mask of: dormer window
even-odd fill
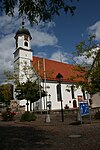
[[[25,41],[24,43],[25,44],[23,45],[28,47],[28,42]]]

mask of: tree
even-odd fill
[[[4,102],[6,105],[7,107],[10,103],[10,100],[14,99],[13,98],[13,96],[12,85],[10,84],[3,84],[5,85],[1,85],[0,88],[0,102]]]
[[[16,85],[18,85],[20,81],[21,79],[21,82],[24,77],[26,79],[24,80],[30,81],[34,81],[34,77],[35,78],[38,80],[38,77],[36,78],[37,74],[34,69],[32,65],[28,64],[26,63],[28,62],[20,62],[22,63],[17,63],[14,67],[14,68],[13,72],[9,71],[10,70],[5,70],[4,73],[6,77],[6,82],[9,82],[7,81],[12,82]],[[21,72],[20,76],[19,73],[19,72]],[[20,68],[22,69],[19,69]]]
[[[12,15],[12,16],[14,15],[14,11],[15,7],[16,7],[20,8],[18,9],[19,13],[19,16],[26,15],[31,24],[40,22],[41,21],[50,21],[52,18],[52,16],[57,15],[59,16],[61,12],[62,9],[65,13],[70,12],[73,16],[74,12],[74,9],[75,11],[76,7],[71,5],[68,0],[2,0],[1,2],[0,0],[1,6],[0,4],[1,8],[1,11],[6,11],[4,12],[8,15]],[[71,3],[74,0],[70,0]],[[78,1],[80,0],[75,0]]]
[[[30,111],[31,109],[31,104],[37,101],[41,98],[47,95],[46,94],[46,93],[42,88],[40,84],[40,79],[39,75],[35,71],[31,65],[27,64],[27,62],[24,62],[20,64],[21,66],[22,64],[21,69],[21,73],[20,77],[18,72],[19,70],[19,64],[18,63],[16,68],[15,66],[14,72],[15,73],[13,73],[9,71],[5,71],[5,74],[7,78],[7,82],[8,81],[14,82],[15,86],[15,90],[17,94],[16,98],[19,100],[26,99],[27,101],[27,112],[28,110],[28,101],[30,101]],[[20,78],[22,79],[25,78],[24,82],[21,81]]]
[[[84,79],[82,83],[82,81],[78,84],[81,84],[83,89],[87,90],[90,94],[94,94],[98,92],[100,92],[100,46],[97,45],[95,41],[95,37],[93,34],[92,36],[90,35],[87,42],[85,41],[80,42],[76,47],[76,52],[74,54],[74,59],[75,57],[80,58],[78,57],[83,58],[83,62],[81,64],[77,64],[77,69],[75,68],[77,70],[83,73],[84,74],[83,77]],[[92,59],[93,61],[93,63],[92,64],[88,64],[88,59]],[[83,82],[87,80],[88,80],[88,82]],[[76,61],[75,61],[76,63],[78,62]]]
[[[1,90],[1,86],[0,88],[0,102],[4,102],[4,96]]]
[[[28,112],[28,99],[30,102],[30,111],[31,109],[31,104],[37,101],[41,98],[43,97],[46,96],[46,92],[42,90],[42,87],[39,88],[39,85],[35,82],[28,81],[24,83],[19,83],[16,88],[17,97],[19,100],[24,99],[26,99],[27,101],[27,110]],[[40,96],[40,91],[41,93],[41,97]]]

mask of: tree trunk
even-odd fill
[[[32,102],[30,100],[30,111],[32,111]]]
[[[27,113],[29,111],[28,108],[28,106],[29,104],[27,99],[27,105],[26,103],[27,107]]]
[[[34,110],[34,101],[33,103],[33,112]]]

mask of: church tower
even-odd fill
[[[16,33],[14,39],[15,37],[16,43],[16,48],[14,54],[14,70],[16,75],[17,73],[19,80],[19,82],[26,82],[27,78],[25,76],[25,72],[23,70],[25,69],[23,69],[25,65],[30,66],[31,68],[32,57],[31,42],[31,40],[32,38],[30,33],[29,30],[24,27],[24,21],[22,21],[22,27],[18,29],[18,31]]]

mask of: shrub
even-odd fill
[[[100,111],[96,112],[95,117],[94,115],[95,119],[100,119]]]
[[[20,121],[32,121],[36,120],[36,115],[34,113],[26,112],[23,114],[22,115]]]
[[[2,119],[5,121],[13,121],[14,119],[14,117],[16,113],[15,112],[11,112],[10,109],[5,110],[7,111],[2,112]]]

